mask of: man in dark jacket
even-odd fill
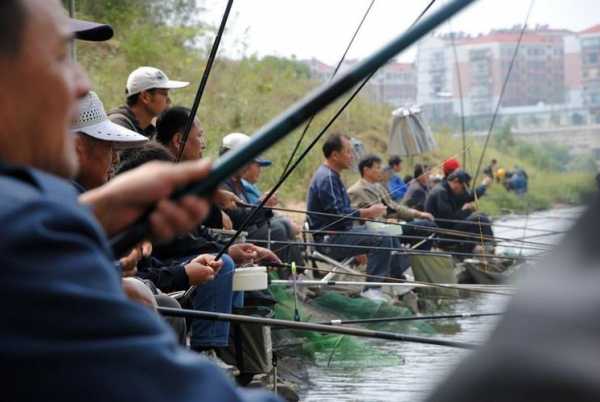
[[[288,231],[286,224],[280,220],[273,219],[274,215],[273,210],[268,208],[276,206],[277,200],[273,196],[267,203],[265,208],[261,208],[246,228],[249,241],[272,248],[279,258],[286,263],[294,262],[298,265],[304,265],[300,247],[296,243],[294,235]],[[253,205],[242,182],[243,168],[223,183],[221,188],[236,195],[246,204]],[[222,138],[221,154],[237,148],[250,141],[250,137],[242,133],[231,133]],[[255,212],[255,207],[238,206],[237,208],[229,209],[225,211],[230,217],[236,230]],[[290,273],[286,270],[280,270],[280,275],[286,278]],[[273,241],[272,246],[268,244],[269,240]],[[279,241],[285,244],[277,243]]]
[[[157,207],[149,216],[153,239],[162,240],[193,229],[207,213],[207,202],[192,196],[180,202],[169,201],[169,196],[175,189],[206,177],[211,167],[203,162],[174,165],[158,164],[133,171],[79,197],[70,183],[62,178],[73,178],[77,169],[77,160],[69,127],[78,101],[89,91],[89,83],[78,65],[69,59],[69,23],[58,0],[3,0],[0,5],[0,69],[11,73],[0,76],[0,119],[4,125],[0,137],[0,221],[2,225],[0,248],[1,313],[4,322],[0,330],[0,370],[3,374],[2,398],[6,400],[115,401],[121,400],[170,401],[275,401],[273,396],[240,391],[212,364],[180,348],[167,325],[148,308],[131,302],[124,295],[107,238],[123,230],[152,207]]]
[[[453,172],[444,180],[433,188],[426,199],[425,210],[433,215],[437,224],[440,228],[455,231],[466,232],[463,236],[459,234],[443,234],[439,236],[441,247],[450,246],[459,253],[472,253],[477,241],[481,238],[483,243],[487,243],[494,236],[489,219],[485,215],[475,212],[476,206],[474,201],[467,202],[468,198],[468,185],[471,179],[467,172],[459,169]]]
[[[416,164],[414,170],[414,176],[413,180],[409,182],[407,191],[404,196],[402,203],[411,208],[421,211],[425,211],[425,203],[429,190],[429,168],[420,164]]]

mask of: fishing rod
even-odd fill
[[[463,165],[466,169],[467,164],[466,147],[466,129],[465,125],[464,102],[463,89],[461,75],[459,65],[457,49],[455,41],[455,34],[452,30],[450,21],[448,24],[451,32],[450,33],[451,46],[452,46],[455,64],[457,87],[459,96],[460,104],[459,102],[461,117],[461,128],[462,150],[462,155]]]
[[[524,239],[539,238],[543,237],[560,236],[564,236],[564,235],[569,232],[555,231],[557,232],[552,232],[544,234],[532,235],[528,235],[517,239]],[[549,246],[555,246],[555,244],[547,243],[541,243],[540,241],[540,244],[546,244]]]
[[[281,177],[278,181],[258,205],[255,210],[250,213],[242,223],[237,231],[225,246],[225,247],[216,257],[218,260],[223,255],[224,251],[232,245],[240,234],[250,223],[258,213],[266,204],[287,179],[326,132],[342,113],[381,66],[391,59],[390,57],[372,70],[360,84],[358,88],[352,94],[311,142],[294,163]],[[405,34],[416,28],[417,23],[424,14],[424,12],[422,12]],[[345,81],[344,74],[340,78],[339,76],[331,84],[337,81]],[[364,61],[358,64],[365,64],[366,60]],[[463,0],[470,2],[475,0]],[[355,66],[352,70],[358,69]],[[360,82],[359,78],[355,83]],[[347,77],[348,72],[344,73]],[[351,86],[346,89],[349,90]],[[429,5],[426,10],[430,7]]]
[[[363,24],[370,12],[376,0],[372,0],[365,12],[355,31],[351,38],[351,39],[342,55],[333,72],[329,79],[330,80],[335,76],[343,63]],[[284,177],[294,158],[306,134],[316,115],[312,115],[305,125],[303,130],[283,170],[281,175],[280,180]]]
[[[209,76],[212,69],[226,24],[233,4],[233,0],[228,0],[218,31],[210,51],[206,66],[203,73],[191,110],[186,122],[181,141],[181,147],[178,153],[176,160],[178,163],[180,161],[183,155],[185,147],[189,137],[190,132],[194,123],[197,113]]]
[[[300,244],[314,247],[350,249],[363,248],[371,250],[389,251],[404,255],[422,255],[445,256],[452,255],[468,257],[484,257],[514,261],[527,260],[537,260],[542,257],[542,253],[531,256],[502,256],[490,254],[478,253],[456,252],[449,252],[421,250],[414,250],[399,248],[375,246],[364,247],[348,244],[339,244],[312,242],[304,242]],[[296,246],[301,245],[297,242],[280,240],[271,240],[271,244],[275,245],[279,244],[291,246]],[[246,239],[247,242],[261,244],[266,244],[267,240],[257,239]]]
[[[480,172],[483,161],[492,132],[507,88],[511,73],[515,64],[523,37],[527,28],[527,24],[534,4],[535,0],[531,0],[522,29],[519,36],[508,68],[506,77],[503,83],[496,106],[484,144],[480,158],[477,167],[473,182],[476,183]]]
[[[439,243],[456,243],[457,239],[450,238],[437,237],[429,239],[430,236],[425,236],[398,234],[377,233],[372,235],[387,238],[397,238],[411,240],[424,240]],[[335,235],[341,234],[351,236],[364,236],[364,233],[348,231],[333,231],[329,230],[325,231],[302,230],[302,233],[312,234]],[[523,246],[519,245],[518,247],[529,250],[544,251],[550,251],[550,247],[543,247]],[[480,242],[472,240],[461,240],[459,241],[464,244],[480,245]],[[500,244],[509,243],[506,241],[501,241]],[[428,227],[424,227],[424,231],[426,231]]]
[[[271,285],[288,286],[326,287],[366,286],[381,287],[416,288],[428,288],[441,286],[447,289],[459,290],[472,289],[482,289],[480,285],[460,284],[449,284],[445,283],[435,284],[438,286],[433,286],[430,284],[420,284],[407,282],[401,283],[379,282],[347,281],[340,281],[330,280],[326,281],[316,280],[298,280],[294,286],[294,280],[270,280]],[[507,290],[507,286],[486,285],[485,290],[489,289],[489,286],[493,286],[493,289]],[[505,293],[499,292],[503,295],[507,295]]]
[[[439,284],[421,281],[416,281],[380,275],[375,275],[360,273],[343,272],[331,270],[320,269],[311,267],[296,265],[297,268],[314,272],[340,274],[349,276],[381,280],[387,282],[426,285],[436,288],[458,290],[477,293],[481,293],[508,296],[513,296],[511,294],[470,287],[460,288],[455,287],[453,284]],[[270,263],[266,266],[277,268],[287,268],[291,267],[291,264],[281,263]]]
[[[375,74],[378,70],[373,70],[354,91],[344,104],[340,107],[334,115],[315,138],[298,159],[296,164],[290,169],[289,174],[287,170],[308,128],[314,117],[314,114],[302,133],[299,141],[296,145],[295,149],[284,170],[280,181],[284,181],[295,168],[297,165],[314,146],[322,136],[360,92]],[[426,14],[436,1],[437,0],[431,0],[409,27],[409,29],[418,23],[422,17]],[[374,2],[373,0],[359,26],[363,23]],[[344,54],[331,78],[334,76],[341,65],[342,60],[345,58],[345,54]],[[347,53],[350,46],[348,46],[345,53]],[[353,38],[351,42],[355,39]]]
[[[425,344],[458,348],[463,349],[475,349],[478,345],[470,343],[433,338],[412,336],[382,331],[378,331],[360,328],[347,327],[294,321],[250,316],[182,309],[161,307],[157,307],[157,311],[164,316],[179,317],[190,319],[225,321],[283,328],[295,330],[312,331],[324,333],[330,333],[378,339]]]
[[[467,319],[485,317],[500,316],[505,313],[462,313],[460,314],[432,315],[402,316],[394,317],[385,317],[364,319],[346,320],[337,319],[319,322],[319,324],[328,325],[366,324],[376,323],[395,322],[427,320],[450,319]]]
[[[476,0],[453,0],[443,6],[426,18],[413,26],[376,52],[321,86],[260,129],[252,136],[250,141],[239,148],[229,151],[216,160],[209,175],[202,180],[188,185],[172,194],[172,198],[177,200],[186,195],[206,196],[212,193],[222,182],[300,125],[310,116],[330,104],[392,58],[448,19]],[[150,228],[148,220],[151,211],[148,211],[126,230],[111,239],[111,246],[116,256],[122,255],[147,236]],[[233,244],[241,232],[239,229],[229,242]],[[269,199],[264,198],[261,207]]]
[[[366,218],[362,218],[350,215],[341,215],[330,213],[304,210],[300,210],[278,207],[264,207],[262,208],[277,211],[295,213],[307,215],[315,215],[340,219],[334,223],[340,222],[345,219],[357,221],[379,223],[394,226],[405,226],[439,234],[445,234],[459,237],[480,239],[482,236],[473,233],[462,231],[449,229],[445,229],[437,227],[429,227],[408,223],[390,222],[374,219]],[[548,246],[548,243],[540,243],[523,240],[516,240],[508,238],[484,236],[484,240],[492,242],[499,240],[507,242],[517,242],[527,244],[534,246]],[[259,208],[255,205],[244,203],[238,203],[238,205],[249,208]],[[472,226],[478,225],[478,222],[470,221],[459,221],[459,222],[471,224]],[[326,229],[322,228],[314,232],[325,232]],[[456,241],[463,241],[457,238]],[[333,226],[331,224],[324,227]]]

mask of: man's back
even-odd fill
[[[158,316],[145,307],[130,302],[121,290],[119,273],[115,269],[105,235],[89,210],[79,205],[73,188],[66,182],[31,169],[0,167],[0,219],[3,229],[0,244],[0,272],[3,324],[0,330],[0,366],[4,376],[3,399],[36,401],[47,399],[66,401],[109,401],[113,400],[188,401],[243,400],[242,396],[215,367],[177,346],[174,336]],[[263,396],[262,401],[275,399]]]
[[[421,211],[425,211],[425,203],[427,196],[428,191],[427,187],[423,186],[418,180],[414,179],[409,183],[406,194],[404,196],[403,203],[407,206]]]

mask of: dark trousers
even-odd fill
[[[345,233],[341,233],[330,236],[326,236],[323,240],[324,245],[318,249],[329,257],[339,260],[364,254],[368,255],[367,274],[375,276],[379,276],[401,278],[403,273],[408,267],[408,260],[404,254],[398,254],[393,251],[396,250],[401,251],[400,241],[396,238],[389,236],[385,236],[381,233],[372,231],[362,227],[355,227]],[[367,278],[367,282],[383,282],[384,278]],[[345,247],[334,247],[340,245]],[[375,249],[375,247],[385,249]]]
[[[466,235],[454,234],[450,235],[446,234],[441,234],[438,241],[441,248],[448,249],[461,253],[472,253],[477,243],[482,244],[490,243],[494,235],[493,232],[490,219],[485,214],[477,213],[473,213],[464,220],[464,222],[454,224],[448,227],[449,230],[464,232]]]
[[[402,243],[408,244],[411,246],[420,245],[415,248],[417,250],[423,250],[427,251],[431,249],[433,242],[430,238],[429,240],[424,239],[436,232],[431,230],[437,228],[437,226],[434,222],[426,220],[415,220],[403,225],[402,224],[403,233],[406,237],[401,239]]]

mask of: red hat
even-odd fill
[[[446,177],[454,171],[460,168],[461,166],[460,162],[457,159],[451,158],[445,161],[444,160],[442,167],[444,174]]]

